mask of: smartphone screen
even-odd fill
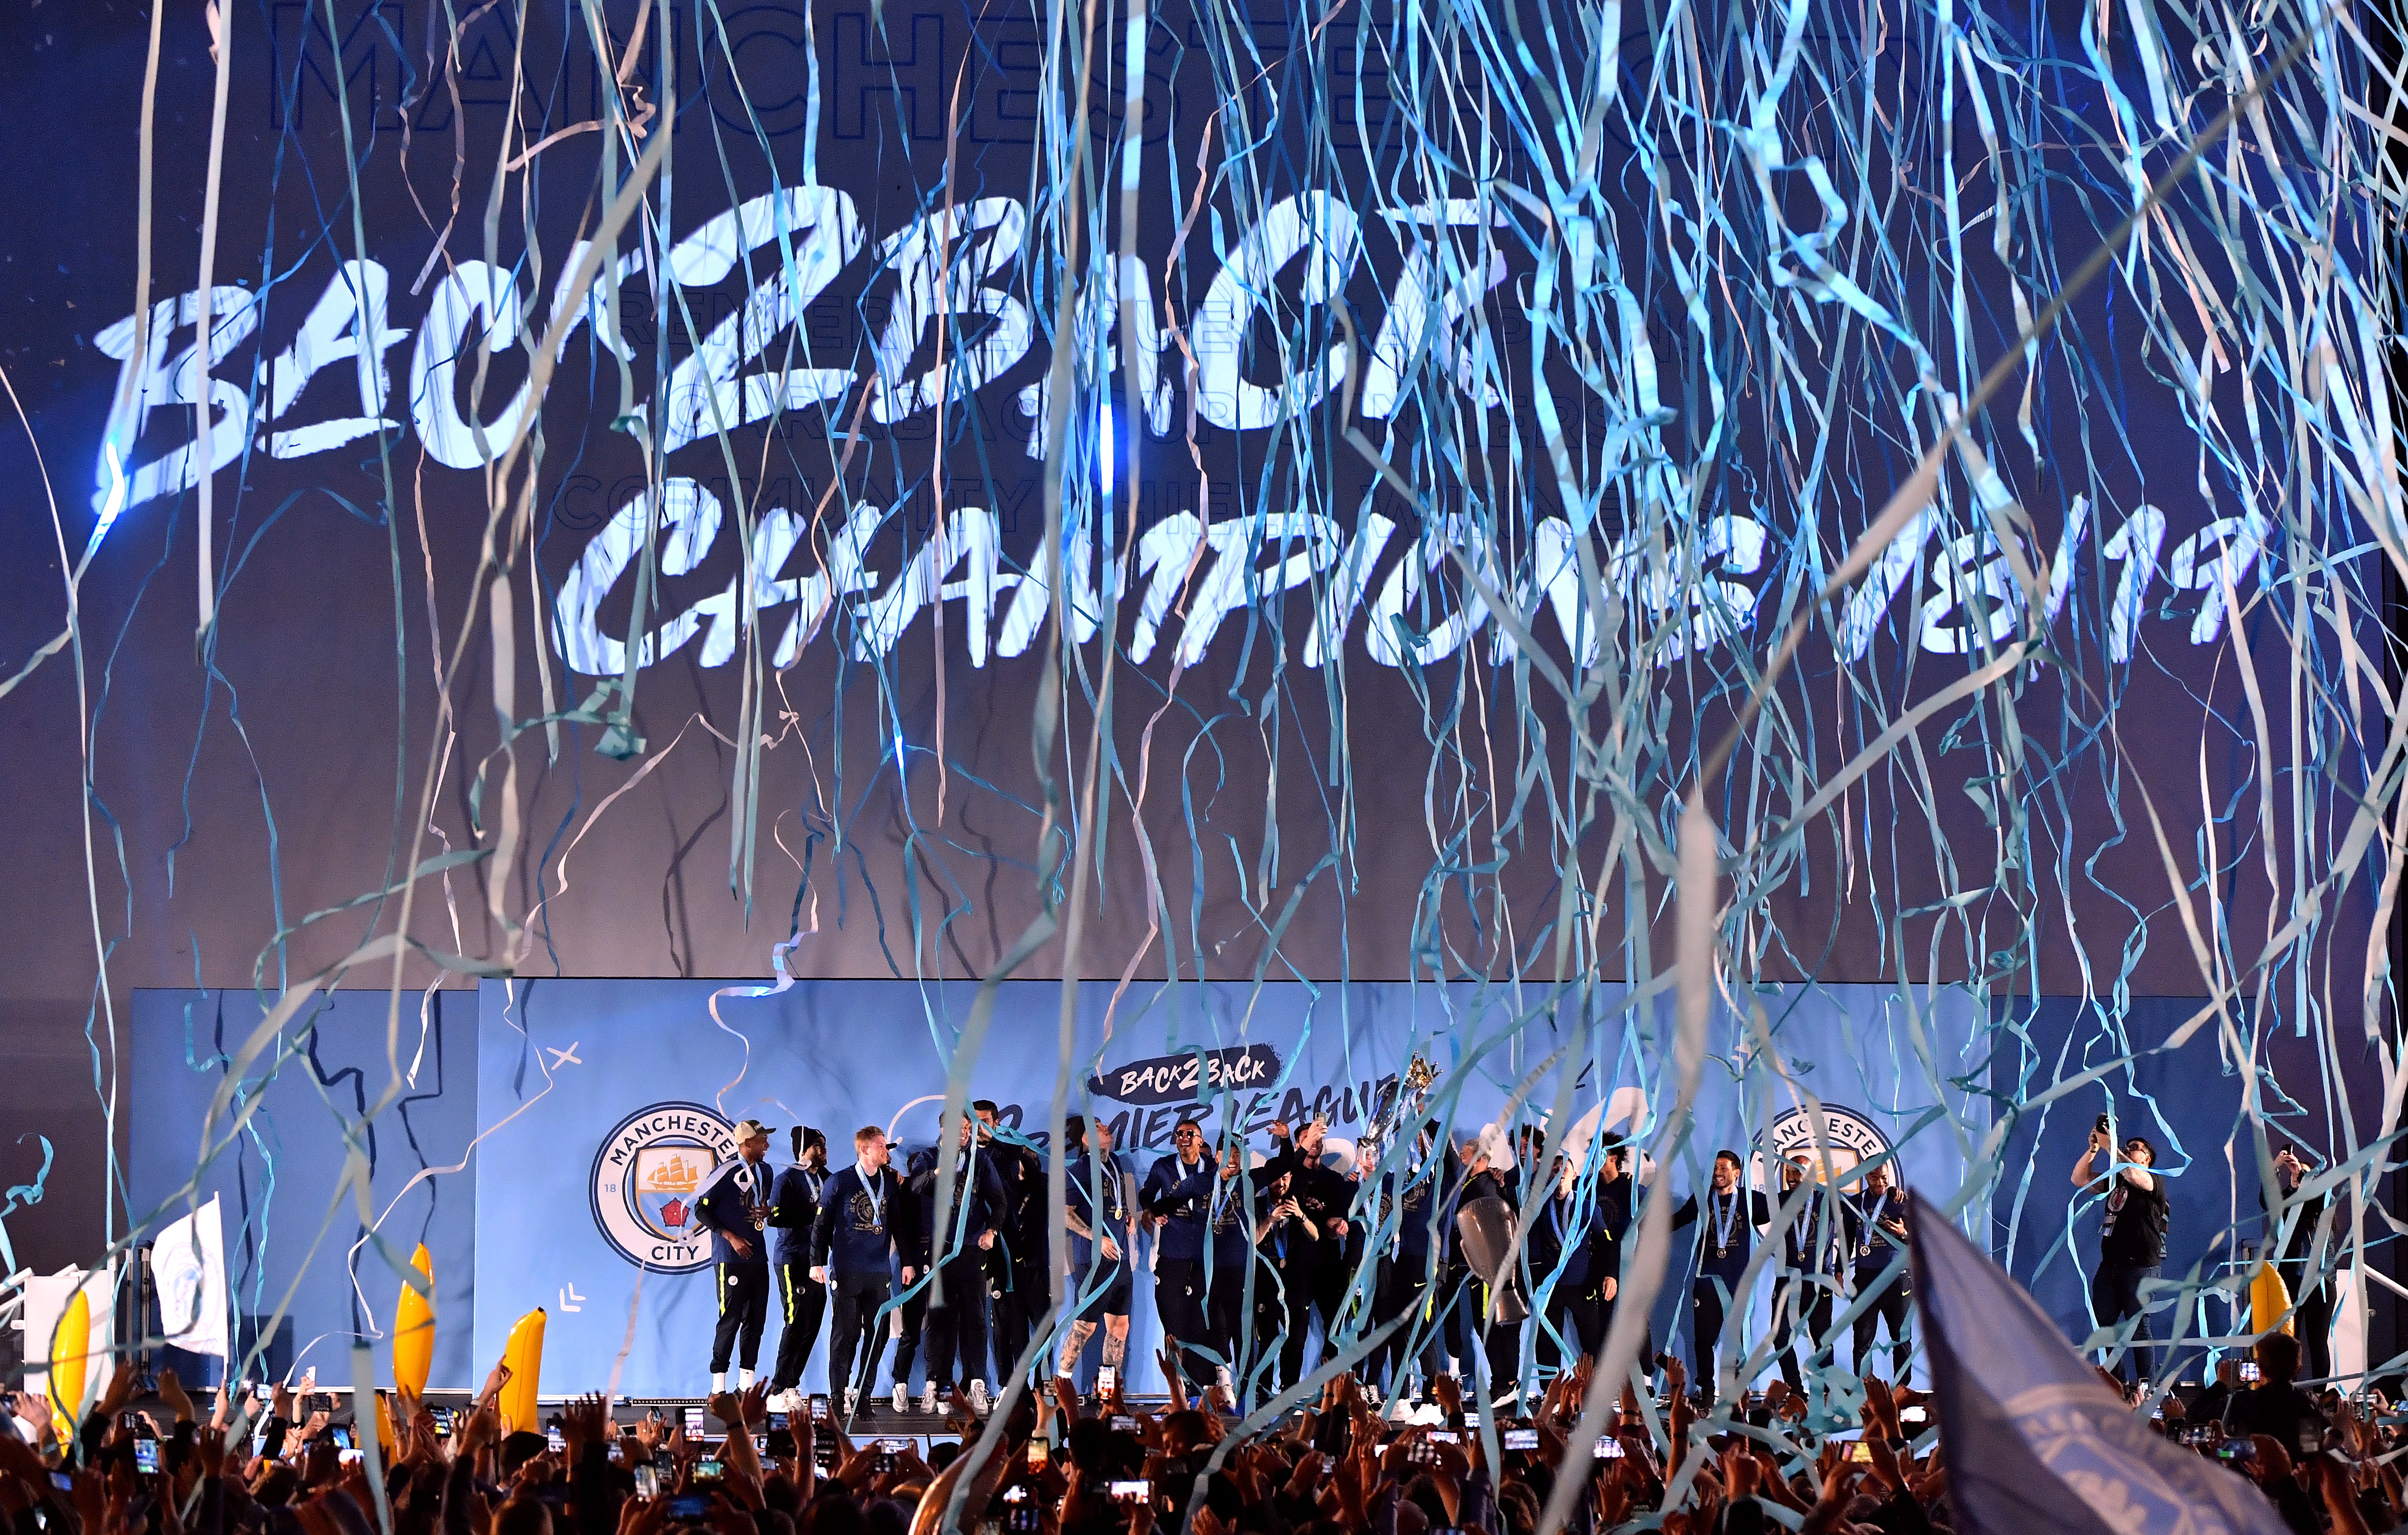
[[[1138,1479],[1134,1480],[1113,1480],[1108,1484],[1108,1494],[1111,1500],[1119,1502],[1143,1503],[1152,1498],[1152,1484],[1149,1480]]]
[[[1623,1458],[1626,1453],[1619,1441],[1610,1436],[1601,1436],[1597,1442],[1595,1449],[1596,1457],[1601,1459],[1614,1459]]]
[[[788,1414],[781,1412],[772,1412],[767,1415],[767,1426],[772,1431],[786,1429],[789,1426]]]
[[[2260,1367],[2254,1361],[2243,1361],[2239,1366],[2239,1376],[2243,1381],[2256,1382],[2260,1379]]]
[[[1111,1429],[1114,1432],[1123,1433],[1140,1433],[1138,1421],[1134,1416],[1126,1414],[1114,1414],[1110,1421]]]
[[[1426,1437],[1429,1442],[1453,1444],[1461,1442],[1460,1436],[1456,1431],[1444,1429],[1430,1429]]]
[[[659,1481],[657,1470],[650,1464],[640,1464],[634,1468],[633,1473],[636,1497],[647,1499],[656,1498],[659,1494]]]
[[[810,1399],[810,1410],[812,1419],[816,1422],[824,1422],[829,1420],[829,1398],[824,1394],[813,1394]]]
[[[1048,1445],[1042,1440],[1032,1440],[1026,1447],[1026,1464],[1030,1470],[1041,1470],[1047,1464],[1050,1454]]]
[[[557,1426],[548,1429],[546,1434],[548,1448],[554,1454],[566,1452],[565,1437]]]
[[[353,1430],[349,1426],[335,1426],[331,1431],[333,1440],[338,1450],[349,1451],[354,1449]]]
[[[1901,1409],[1899,1415],[1902,1424],[1922,1425],[1928,1420],[1928,1410],[1920,1404]]]
[[[1507,1451],[1535,1451],[1538,1447],[1538,1435],[1535,1428],[1512,1428],[1504,1431],[1500,1446]]]
[[[1851,1444],[1848,1457],[1852,1462],[1863,1464],[1871,1462],[1872,1457],[1870,1444],[1859,1439]]]
[[[706,1427],[706,1416],[704,1409],[697,1407],[686,1407],[683,1412],[683,1431],[688,1439],[695,1439],[704,1434]]]
[[[356,1449],[346,1449],[338,1452],[338,1463],[349,1466],[361,1463],[364,1459],[364,1453]]]
[[[693,1480],[698,1482],[716,1482],[724,1479],[725,1472],[724,1463],[715,1459],[704,1459],[696,1463],[692,1473]]]
[[[159,1442],[152,1438],[144,1438],[135,1441],[135,1458],[137,1471],[146,1474],[156,1474],[160,1468],[160,1454]]]
[[[711,1513],[711,1501],[708,1495],[701,1494],[685,1494],[671,1499],[667,1507],[670,1518],[681,1521],[694,1521],[707,1519]]]
[[[454,1431],[454,1413],[452,1409],[448,1407],[436,1407],[428,1409],[437,1435],[448,1437]]]

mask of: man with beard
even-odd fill
[[[1742,1286],[1756,1232],[1771,1225],[1771,1212],[1762,1192],[1740,1187],[1744,1164],[1737,1152],[1727,1149],[1715,1153],[1709,1190],[1703,1201],[1694,1192],[1673,1214],[1676,1229],[1698,1222],[1700,1228],[1692,1289],[1692,1343],[1696,1384],[1702,1389],[1713,1390],[1720,1337],[1729,1307],[1746,1308]]]

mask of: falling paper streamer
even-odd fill
[[[2400,111],[2387,17],[2301,0],[2249,7],[1951,5],[1128,6],[991,50],[960,7],[827,15],[799,87],[744,51],[756,8],[699,0],[595,51],[582,4],[528,4],[509,24],[567,89],[518,90],[508,143],[448,73],[509,19],[480,12],[408,59],[408,103],[312,62],[275,114],[276,148],[97,192],[79,221],[134,254],[66,363],[93,419],[54,445],[69,620],[51,649],[93,680],[79,748],[93,804],[203,801],[170,866],[188,882],[228,838],[211,798],[262,816],[273,908],[222,915],[192,958],[259,986],[259,1010],[188,1062],[216,1094],[193,1184],[229,1164],[262,1174],[226,1276],[245,1314],[279,1311],[265,1268],[330,1214],[274,1193],[278,1133],[257,1084],[308,1069],[318,990],[390,984],[393,1072],[325,1101],[363,1154],[415,1091],[414,994],[446,975],[774,971],[711,995],[706,1016],[750,1061],[746,1010],[811,976],[1123,978],[1112,1016],[1200,1059],[1194,982],[1309,983],[1339,1015],[1364,976],[1476,989],[1466,1021],[1427,1041],[1442,1074],[1360,1169],[1367,1187],[1425,1174],[1418,1132],[1471,1137],[1449,1078],[1495,1083],[1593,1193],[1598,1133],[1632,1140],[1649,1193],[1627,1294],[1679,1293],[1686,1279],[1661,1221],[1715,1149],[1691,1113],[1700,1074],[1727,1074],[1743,1110],[1713,1129],[1761,1152],[1779,1113],[1859,1097],[1865,1058],[1900,1062],[1947,1107],[1910,1129],[1965,1151],[1965,1185],[1919,1191],[2047,1294],[2075,1289],[2098,1204],[2031,1147],[2112,1104],[2168,1144],[2172,1186],[2231,1169],[2231,1207],[2180,1232],[2189,1254],[2265,1242],[2255,1201],[2277,1138],[2306,1143],[2339,1221],[2318,1265],[2369,1274],[2386,1265],[2404,1071],[2386,934],[2396,922],[2408,738],[2384,583],[2408,575],[2392,394],[2401,185],[2380,132]],[[338,618],[391,641],[392,696],[297,681],[280,581],[321,567],[367,581]],[[351,865],[294,856],[285,761],[366,742],[399,764],[333,818]],[[185,930],[131,872],[156,852],[139,825],[92,843],[104,999],[116,941]],[[1796,1055],[1779,987],[1895,983],[1900,1004],[1851,1057]],[[461,132],[453,205],[528,210],[421,227],[384,114],[406,110],[422,144]],[[985,1030],[920,994],[880,1027],[976,1094]],[[204,722],[190,739],[123,753],[108,695],[190,684]],[[343,46],[303,15],[288,56],[230,7],[205,99],[222,124],[228,71]],[[1943,1059],[1918,1013],[1935,986],[1962,987],[1991,1020],[1986,1062]],[[392,1203],[358,1227],[354,1276],[434,1272]],[[394,1315],[396,1379],[428,1382],[434,1310],[405,1284]],[[2165,1314],[2229,1314],[2235,1271],[2171,1264]],[[531,1426],[544,1313],[512,1331],[511,1421]],[[2262,1267],[2218,1351],[2290,1312]],[[208,254],[187,271],[152,253],[157,222],[199,222]],[[114,1255],[186,1206],[187,1189],[96,1235]],[[319,178],[306,205],[247,179],[289,153]],[[122,575],[168,557],[204,581],[196,666],[188,586]],[[2141,1038],[2135,998],[2195,998],[2179,1028]],[[2174,1082],[2234,1086],[2211,1135]],[[1044,1142],[1096,1063],[1066,1057]],[[228,779],[215,754],[235,729],[264,768]],[[797,1091],[736,1073],[720,1107]],[[1825,1402],[1850,1389],[1830,1350],[1813,1365]]]

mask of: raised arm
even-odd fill
[[[2071,1177],[2071,1184],[2078,1188],[2086,1186],[2094,1181],[2093,1164],[2096,1154],[2106,1146],[2107,1139],[2102,1133],[2094,1128],[2083,1154],[2074,1166]]]

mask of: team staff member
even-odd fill
[[[855,1162],[826,1181],[812,1234],[812,1279],[829,1287],[833,1320],[829,1375],[832,1387],[842,1381],[843,1412],[849,1419],[864,1410],[862,1386],[874,1379],[884,1341],[884,1329],[877,1326],[878,1313],[890,1298],[890,1255],[901,1240],[907,1254],[915,1212],[900,1180],[888,1166],[889,1150],[883,1131],[873,1125],[854,1133]],[[917,1277],[917,1265],[907,1261],[900,1271],[907,1286]]]
[[[772,1380],[771,1410],[792,1413],[802,1410],[798,1386],[822,1328],[826,1306],[826,1287],[810,1276],[810,1241],[824,1186],[828,1178],[824,1133],[814,1128],[796,1126],[792,1131],[796,1163],[779,1174],[772,1186],[768,1225],[774,1232],[774,1272],[782,1307],[782,1324]]]
[[[1066,1223],[1073,1238],[1068,1290],[1074,1297],[1085,1296],[1064,1340],[1056,1373],[1062,1381],[1071,1381],[1077,1361],[1102,1317],[1103,1333],[1097,1397],[1106,1397],[1125,1368],[1133,1290],[1129,1263],[1135,1248],[1133,1181],[1112,1153],[1111,1128],[1099,1119],[1091,1127],[1082,1115],[1068,1118],[1064,1139],[1071,1156],[1066,1168]]]
[[[2102,1215],[2100,1258],[2093,1279],[2091,1300],[2098,1326],[2114,1328],[2128,1318],[2134,1319],[2133,1346],[2111,1369],[2120,1376],[2128,1361],[2132,1379],[2143,1380],[2148,1375],[2138,1346],[2152,1340],[2151,1325],[2140,1294],[2143,1284],[2157,1278],[2165,1255],[2169,1208],[2166,1195],[2153,1172],[2154,1147],[2138,1135],[2124,1142],[2122,1161],[2094,1175],[2094,1158],[2113,1145],[2110,1131],[2095,1127],[2071,1178],[2083,1192],[2104,1178],[2112,1183]]]
[[[1716,1152],[1707,1199],[1702,1203],[1694,1192],[1675,1212],[1673,1224],[1676,1228],[1698,1222],[1700,1229],[1692,1290],[1692,1349],[1698,1384],[1715,1381],[1719,1341],[1729,1305],[1745,1303],[1740,1292],[1756,1230],[1771,1226],[1771,1212],[1762,1191],[1739,1188],[1743,1165],[1737,1152],[1726,1149]]]
[[[696,1199],[696,1217],[711,1233],[719,1310],[710,1362],[712,1395],[724,1393],[731,1356],[740,1352],[739,1390],[751,1387],[767,1313],[769,1284],[769,1257],[766,1229],[770,1206],[772,1175],[766,1160],[770,1128],[748,1118],[734,1128],[738,1155],[712,1169]]]
[[[1889,1166],[1881,1164],[1865,1174],[1858,1193],[1848,1206],[1852,1234],[1852,1290],[1860,1298],[1878,1286],[1879,1293],[1868,1301],[1854,1325],[1854,1356],[1857,1376],[1868,1379],[1877,1327],[1886,1324],[1891,1341],[1891,1379],[1894,1384],[1905,1380],[1911,1348],[1907,1329],[1911,1310],[1911,1280],[1903,1258],[1907,1238],[1907,1203],[1902,1194],[1890,1186]],[[1882,1284],[1895,1262],[1896,1276]]]

